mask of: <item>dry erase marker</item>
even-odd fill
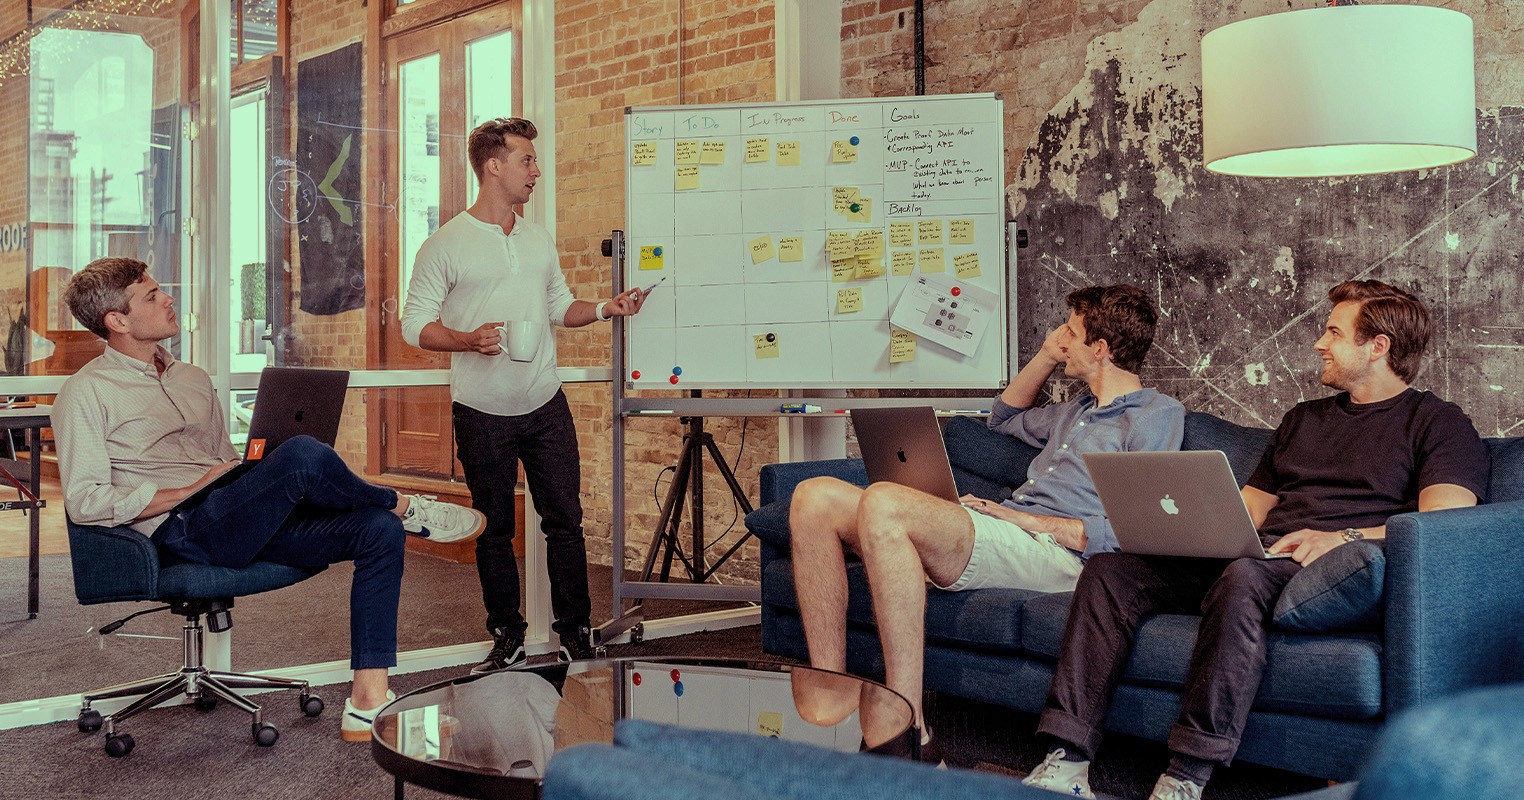
[[[642,297],[649,295],[649,293],[663,283],[667,279],[666,275],[659,279],[659,280],[642,290]]]

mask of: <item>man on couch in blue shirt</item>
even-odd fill
[[[1178,449],[1183,437],[1184,409],[1178,401],[1142,387],[1137,373],[1152,343],[1158,313],[1146,292],[1127,284],[1079,289],[1066,296],[1071,318],[1048,335],[1038,353],[1025,365],[996,400],[988,426],[1043,450],[1012,497],[997,503],[965,495],[962,506],[898,484],[879,482],[865,489],[833,478],[817,477],[799,484],[790,505],[791,552],[802,619],[812,666],[844,672],[847,598],[845,551],[857,553],[865,563],[885,661],[887,685],[912,702],[924,760],[938,760],[921,712],[926,582],[948,591],[995,587],[1059,592],[1073,589],[1085,559],[1118,548],[1082,458],[1082,453]],[[1067,376],[1085,381],[1090,393],[1065,402],[1033,408],[1041,388],[1061,363]],[[822,724],[834,724],[854,710],[850,702],[839,708],[812,708]]]
[[[1320,381],[1340,394],[1298,404],[1286,413],[1241,495],[1270,553],[1291,553],[1290,560],[1214,559],[1108,554],[1089,562],[1075,590],[1052,686],[1038,730],[1053,740],[1053,748],[1024,782],[1073,796],[1092,797],[1087,773],[1113,693],[1129,658],[1134,633],[1146,616],[1163,613],[1203,613],[1178,717],[1167,738],[1173,759],[1150,795],[1151,800],[1198,800],[1215,766],[1228,764],[1236,753],[1268,659],[1268,620],[1290,578],[1330,550],[1358,539],[1383,539],[1387,518],[1395,514],[1474,506],[1484,495],[1492,462],[1473,425],[1459,407],[1410,386],[1434,327],[1427,310],[1415,296],[1375,280],[1346,281],[1328,292],[1334,307],[1314,348],[1324,362]]]

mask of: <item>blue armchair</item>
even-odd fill
[[[166,609],[183,617],[183,663],[177,670],[146,679],[123,683],[84,694],[78,725],[82,732],[106,731],[105,750],[110,757],[124,757],[135,748],[132,735],[117,732],[117,725],[131,716],[182,694],[200,710],[209,712],[221,699],[251,714],[253,740],[263,748],[275,744],[280,732],[262,719],[260,707],[238,694],[235,689],[298,689],[302,711],[311,718],[322,713],[324,702],[309,691],[308,681],[214,671],[204,666],[202,654],[203,615],[211,632],[224,632],[232,626],[231,611],[236,597],[268,591],[300,582],[320,572],[261,562],[239,569],[193,564],[161,565],[155,545],[144,535],[126,527],[85,526],[67,522],[76,597],[82,605],[130,601],[158,601],[167,606],[140,611],[99,629],[106,636],[134,617]],[[138,697],[127,707],[104,717],[91,705],[102,699]]]

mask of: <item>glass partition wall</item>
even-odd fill
[[[166,345],[177,357],[206,368],[227,400],[230,430],[241,447],[259,370],[272,364],[356,370],[337,449],[355,471],[402,491],[465,498],[451,433],[445,358],[404,344],[397,326],[413,255],[422,240],[474,199],[475,183],[465,157],[465,133],[482,119],[520,113],[524,69],[519,0],[383,0],[367,4],[309,0],[19,0],[0,9],[0,100],[11,113],[0,130],[0,146],[11,150],[0,184],[0,340],[5,346],[0,393],[47,401],[66,377],[103,351],[104,343],[75,322],[60,298],[71,273],[100,256],[140,258],[175,299],[183,331]],[[0,654],[13,666],[22,637],[41,653],[88,652],[92,668],[0,689],[0,702],[86,690],[105,677],[151,672],[178,654],[177,625],[162,613],[128,626],[158,638],[126,639],[79,633],[131,608],[79,607],[65,578],[43,584],[45,614],[28,629],[0,610]],[[246,670],[347,658],[349,568],[337,567],[303,584],[238,604],[234,666]],[[475,570],[468,550],[410,565],[402,617],[401,646],[406,651],[485,639]],[[61,531],[64,511],[55,480],[44,523]],[[45,574],[68,575],[61,534],[55,534],[47,558],[63,561]],[[46,474],[57,475],[46,445],[39,457]]]

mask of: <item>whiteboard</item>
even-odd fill
[[[626,108],[626,252],[621,287],[655,287],[640,314],[626,319],[621,368],[627,388],[995,388],[1009,378],[1005,239],[1003,116],[1000,95],[988,94],[756,104]]]

